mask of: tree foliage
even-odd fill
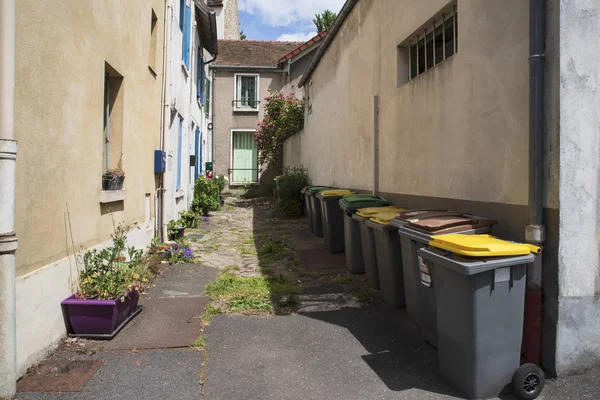
[[[315,15],[315,19],[313,21],[319,33],[320,33],[330,28],[333,23],[337,17],[337,14],[327,9],[323,13]]]
[[[287,139],[304,128],[304,102],[296,98],[293,92],[289,95],[285,96],[280,92],[269,90],[269,96],[265,98],[265,109],[263,121],[259,122],[257,130],[255,135],[255,139],[259,153],[259,162],[262,164],[276,162],[286,139]]]

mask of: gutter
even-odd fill
[[[283,71],[284,69],[278,66],[272,67],[274,66],[243,66],[221,65],[214,65],[209,68],[217,70],[217,69],[228,70],[251,70],[274,71]]]
[[[526,241],[542,247],[546,239],[546,229],[543,216],[544,198],[544,173],[545,119],[544,105],[545,39],[546,0],[530,0],[529,39],[530,43],[529,62],[529,177],[528,223],[525,229]],[[525,362],[540,365],[541,361],[542,328],[543,310],[542,271],[542,255],[537,255],[533,264],[528,267],[527,278],[527,290],[525,303],[524,358]]]
[[[339,13],[335,21],[329,29],[328,33],[323,40],[321,45],[317,51],[317,53],[312,60],[297,86],[302,88],[318,65],[322,57],[333,40],[351,11],[358,1],[359,0],[347,0],[342,9]]]
[[[18,247],[18,241],[15,231],[15,200],[16,178],[16,161],[18,145],[14,135],[15,77],[16,7],[16,0],[3,0],[0,4],[0,48],[2,56],[0,63],[0,398],[12,398],[16,391],[16,292],[15,287],[16,265],[16,251]]]
[[[161,121],[161,150],[166,153],[167,151],[167,135],[169,131],[169,124],[171,108],[171,85],[170,76],[171,62],[170,57],[171,49],[172,29],[171,24],[173,16],[173,7],[170,1],[167,0],[165,12],[163,58],[163,79],[162,98]],[[168,236],[167,223],[167,209],[165,195],[167,191],[167,171],[165,171],[161,177],[160,221],[158,224],[158,228],[162,242],[166,240]]]

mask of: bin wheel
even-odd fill
[[[518,368],[513,377],[513,389],[515,394],[518,398],[527,400],[532,399],[536,399],[541,393],[545,384],[545,374],[536,364],[524,364]]]

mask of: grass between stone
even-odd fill
[[[221,301],[227,303],[229,312],[247,314],[256,314],[273,313],[276,306],[282,306],[289,305],[290,297],[301,292],[296,284],[282,276],[241,277],[227,273],[223,273],[219,278],[205,289],[205,293],[210,297],[212,301]]]

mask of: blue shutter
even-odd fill
[[[199,165],[201,165],[202,149],[202,145],[199,128],[200,127],[196,126],[195,137],[195,150],[196,154],[195,173],[195,182],[199,177],[199,173],[201,172],[199,169]]]
[[[183,39],[182,58],[185,65],[188,70],[190,69],[190,41],[191,37],[190,33],[191,29],[191,7],[185,5],[184,18],[183,35]]]
[[[197,93],[199,100],[200,104],[204,105],[204,92],[205,70],[205,66],[203,58],[203,52],[201,46],[198,49],[198,60],[197,83]]]
[[[184,16],[185,4],[186,0],[180,0],[179,9],[179,26],[181,31],[183,31],[184,23]]]
[[[179,117],[178,137],[177,150],[177,173],[176,190],[179,191],[181,190],[181,183],[182,161],[182,144],[183,122],[183,118]]]

